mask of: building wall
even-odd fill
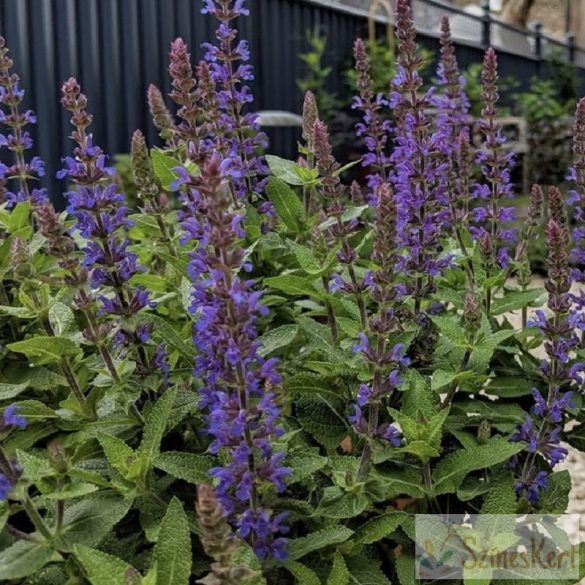
[[[566,4],[565,0],[537,0],[533,8],[532,8],[529,20],[539,21],[543,23],[545,31],[549,34],[560,39],[564,39],[565,35],[565,26]],[[482,0],[454,0],[455,3],[461,6],[472,5],[480,5]],[[495,12],[497,12],[502,2],[497,0],[492,0],[491,4]]]

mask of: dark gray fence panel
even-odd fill
[[[69,120],[59,103],[61,83],[71,76],[77,76],[88,98],[95,122],[93,129],[96,141],[112,154],[128,151],[132,132],[137,128],[144,130],[151,142],[156,142],[156,133],[149,119],[145,95],[147,86],[153,82],[167,94],[170,89],[167,68],[170,42],[180,35],[191,45],[194,62],[202,57],[201,43],[213,39],[215,23],[208,16],[200,15],[200,0],[0,0],[0,30],[6,37],[18,72],[27,91],[26,105],[37,112],[39,123],[34,132],[39,153],[47,163],[46,186],[50,186],[55,199],[63,186],[53,179],[61,156],[71,151]],[[257,109],[280,109],[301,112],[302,98],[295,82],[304,75],[304,67],[298,55],[308,49],[306,35],[308,31],[321,31],[328,36],[327,60],[335,69],[329,88],[341,94],[347,93],[344,71],[351,64],[351,48],[355,37],[366,33],[366,21],[363,16],[305,0],[251,0],[252,16],[239,22],[243,37],[250,40],[257,80],[253,84]],[[501,75],[514,75],[524,87],[538,70],[538,59],[500,52]],[[290,156],[294,153],[298,130],[271,131],[271,151]],[[479,40],[458,45],[458,53],[462,67],[481,60],[483,50]],[[437,48],[437,36],[426,30],[420,39],[424,47]],[[439,3],[429,0],[416,0],[416,11],[425,2],[436,7]],[[580,74],[585,88],[585,71],[581,69]],[[460,14],[462,25],[470,18]],[[577,49],[578,62],[583,54]]]

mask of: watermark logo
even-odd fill
[[[493,579],[504,580],[541,580],[546,583],[563,580],[579,580],[579,515],[573,514],[557,515],[532,515],[416,515],[415,522],[416,556],[416,578],[421,579],[446,580],[463,579],[489,582]]]

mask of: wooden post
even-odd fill
[[[392,49],[394,46],[394,30],[393,26],[394,20],[394,8],[391,0],[371,0],[368,13],[368,27],[369,39],[371,43],[376,42],[376,17],[380,9],[384,12],[387,19],[387,38],[388,46]]]

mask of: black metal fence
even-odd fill
[[[200,15],[200,0],[0,0],[0,29],[11,48],[15,66],[27,91],[27,106],[37,111],[39,123],[35,132],[39,153],[47,163],[47,185],[58,188],[52,178],[58,169],[61,155],[70,152],[68,120],[59,103],[61,82],[71,76],[76,76],[88,96],[91,110],[95,115],[94,133],[96,141],[110,153],[128,152],[132,130],[142,128],[153,143],[157,138],[148,116],[145,94],[148,84],[155,83],[168,93],[167,55],[170,42],[180,35],[191,45],[195,58],[201,57],[200,44],[213,38],[214,22],[208,16]],[[238,23],[242,36],[250,40],[256,74],[254,86],[256,108],[300,111],[302,98],[295,82],[304,75],[304,68],[298,54],[307,50],[306,31],[321,30],[328,37],[328,59],[337,72],[331,79],[332,89],[341,92],[347,89],[342,71],[351,64],[352,39],[367,32],[363,0],[353,0],[355,6],[342,5],[339,0],[249,0],[253,15]],[[538,31],[530,34],[491,20],[488,14],[472,16],[436,0],[411,0],[423,45],[435,50],[440,16],[450,14],[461,67],[481,60],[484,47],[489,41],[500,50],[501,75],[513,75],[524,88],[532,76],[538,74],[541,61],[556,44]],[[289,155],[295,144],[292,132],[273,132],[271,150]],[[585,67],[585,54],[573,46],[555,43],[581,67]],[[585,88],[585,69],[578,70]]]

